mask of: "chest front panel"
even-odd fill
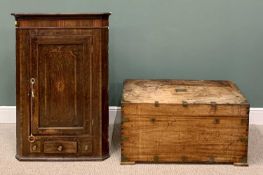
[[[122,118],[122,161],[135,162],[174,162],[191,163],[195,162],[212,163],[226,163],[241,162],[246,157],[247,151],[248,120],[247,117],[228,116],[226,117],[218,116],[214,117],[208,116],[194,116],[172,115],[163,116],[157,115],[124,115]]]

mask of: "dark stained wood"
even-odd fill
[[[63,28],[61,27],[68,28],[99,28],[108,27],[108,21],[109,15],[112,13],[94,13],[90,14],[11,14],[15,17],[16,21],[16,26],[22,28],[52,28],[56,27]]]
[[[14,14],[18,23],[16,31],[17,43],[17,134],[17,153],[16,157],[20,160],[103,160],[109,156],[108,135],[108,19],[109,13],[101,14],[75,14],[71,15],[67,14]]]
[[[44,153],[51,153],[51,154],[53,153],[60,154],[73,153],[77,153],[77,142],[65,141],[47,141],[45,142],[44,143]]]
[[[122,144],[121,142],[122,153],[121,164],[133,164],[137,162],[152,162],[156,163],[161,162],[196,163],[232,163],[236,165],[247,165],[247,159],[249,111],[249,105],[247,101],[235,84],[229,81],[195,81],[173,80],[126,80],[124,86],[122,104]]]
[[[107,17],[111,15],[111,12],[105,12],[103,13],[55,13],[57,14],[51,13],[12,13],[10,14],[17,18],[15,19],[24,18],[30,18],[28,19],[37,18],[42,18],[46,17],[53,18],[51,17],[60,18],[85,18],[98,17],[102,17],[106,16]]]

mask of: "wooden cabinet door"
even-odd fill
[[[30,105],[30,126],[31,134],[36,135],[92,135],[92,125],[93,121],[92,116],[92,66],[93,42],[92,31],[88,29],[84,30],[70,29],[72,30],[54,29],[43,29],[41,30],[32,30],[30,33],[30,78],[29,83]]]

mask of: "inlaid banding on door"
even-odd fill
[[[64,131],[76,130],[79,133],[91,134],[91,126],[85,126],[91,123],[90,121],[91,116],[84,116],[87,115],[92,115],[84,110],[89,106],[91,107],[91,87],[89,86],[92,80],[91,64],[92,56],[92,44],[93,36],[72,36],[68,35],[62,36],[42,36],[34,35],[30,37],[33,47],[31,50],[32,60],[31,65],[37,68],[31,72],[32,76],[36,77],[37,81],[36,93],[38,94],[35,101],[32,118],[33,122],[32,121],[33,134],[37,135],[54,133],[58,134]],[[84,77],[86,81],[82,81]]]

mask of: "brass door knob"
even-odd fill
[[[63,150],[63,146],[61,145],[60,144],[57,148],[57,150],[61,152]]]

